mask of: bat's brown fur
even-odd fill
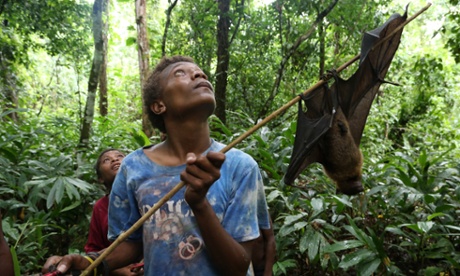
[[[363,190],[361,182],[361,172],[363,161],[362,155],[360,149],[355,143],[351,134],[348,123],[341,109],[339,109],[333,121],[332,126],[325,135],[324,140],[322,143],[324,155],[322,163],[327,174],[337,184],[338,188],[342,193],[349,194],[356,194]]]

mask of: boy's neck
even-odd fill
[[[206,123],[205,125],[190,127],[183,125],[179,127],[172,128],[168,128],[167,139],[162,143],[148,150],[144,151],[151,160],[159,164],[166,166],[177,166],[185,163],[187,153],[191,152],[200,155],[210,147],[211,143],[210,133],[208,125]]]

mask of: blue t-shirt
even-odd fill
[[[143,240],[145,269],[145,275],[218,275],[206,252],[204,243],[193,213],[184,198],[185,188],[183,188],[161,207],[144,223],[142,227],[131,235],[128,240]],[[259,227],[263,229],[269,229],[270,225],[262,178],[257,164],[250,155],[236,149],[231,149],[226,154],[226,159],[221,168],[221,177],[212,185],[207,194],[207,198],[225,230],[238,242],[243,242],[255,239],[259,236]],[[180,182],[180,174],[185,168],[185,164],[180,166],[162,166],[155,163],[146,156],[141,148],[125,157],[114,182],[110,196],[109,213],[109,240],[114,240],[124,231],[128,229],[157,202],[168,192]],[[211,146],[204,154],[210,151],[219,151],[225,146],[213,140]]]

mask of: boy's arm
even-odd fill
[[[186,183],[185,199],[193,211],[205,244],[207,252],[214,264],[220,271],[221,275],[246,275],[251,259],[253,241],[238,243],[222,226],[206,196],[209,189],[214,182],[220,178],[220,168],[225,159],[225,154],[218,152],[210,152],[205,156],[198,157],[193,154],[189,154],[187,160],[187,166],[185,170],[181,175],[181,180]]]
[[[193,207],[192,208],[201,232],[206,247],[207,253],[212,260],[214,265],[220,270],[221,275],[246,275],[251,260],[253,241],[239,243],[233,239],[223,227],[214,212],[214,211],[207,200],[201,206]]]
[[[125,242],[127,241],[121,243],[107,256],[106,261],[108,267],[110,271],[133,263],[141,257],[142,251],[142,242]],[[86,259],[83,255],[75,254],[71,254],[63,256],[53,256],[47,259],[45,264],[42,269],[42,274],[48,273],[50,266],[56,266],[56,269],[63,274],[70,270],[85,270],[90,264],[89,260]],[[99,252],[100,254],[103,250]]]
[[[261,230],[265,245],[265,263],[264,276],[269,276],[273,275],[273,264],[275,263],[276,259],[276,244],[273,229],[272,222],[271,224],[271,228],[269,229],[261,229]]]

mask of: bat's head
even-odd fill
[[[363,160],[362,155],[351,134],[347,120],[339,108],[331,127],[326,134],[321,144],[323,156],[322,164],[326,173],[336,184],[340,192],[349,195],[354,195],[359,193],[364,190],[361,181]]]
[[[355,195],[363,191],[363,187],[360,179],[358,180],[350,180],[338,182],[336,182],[337,186],[338,187],[337,192],[342,193],[348,195]]]

